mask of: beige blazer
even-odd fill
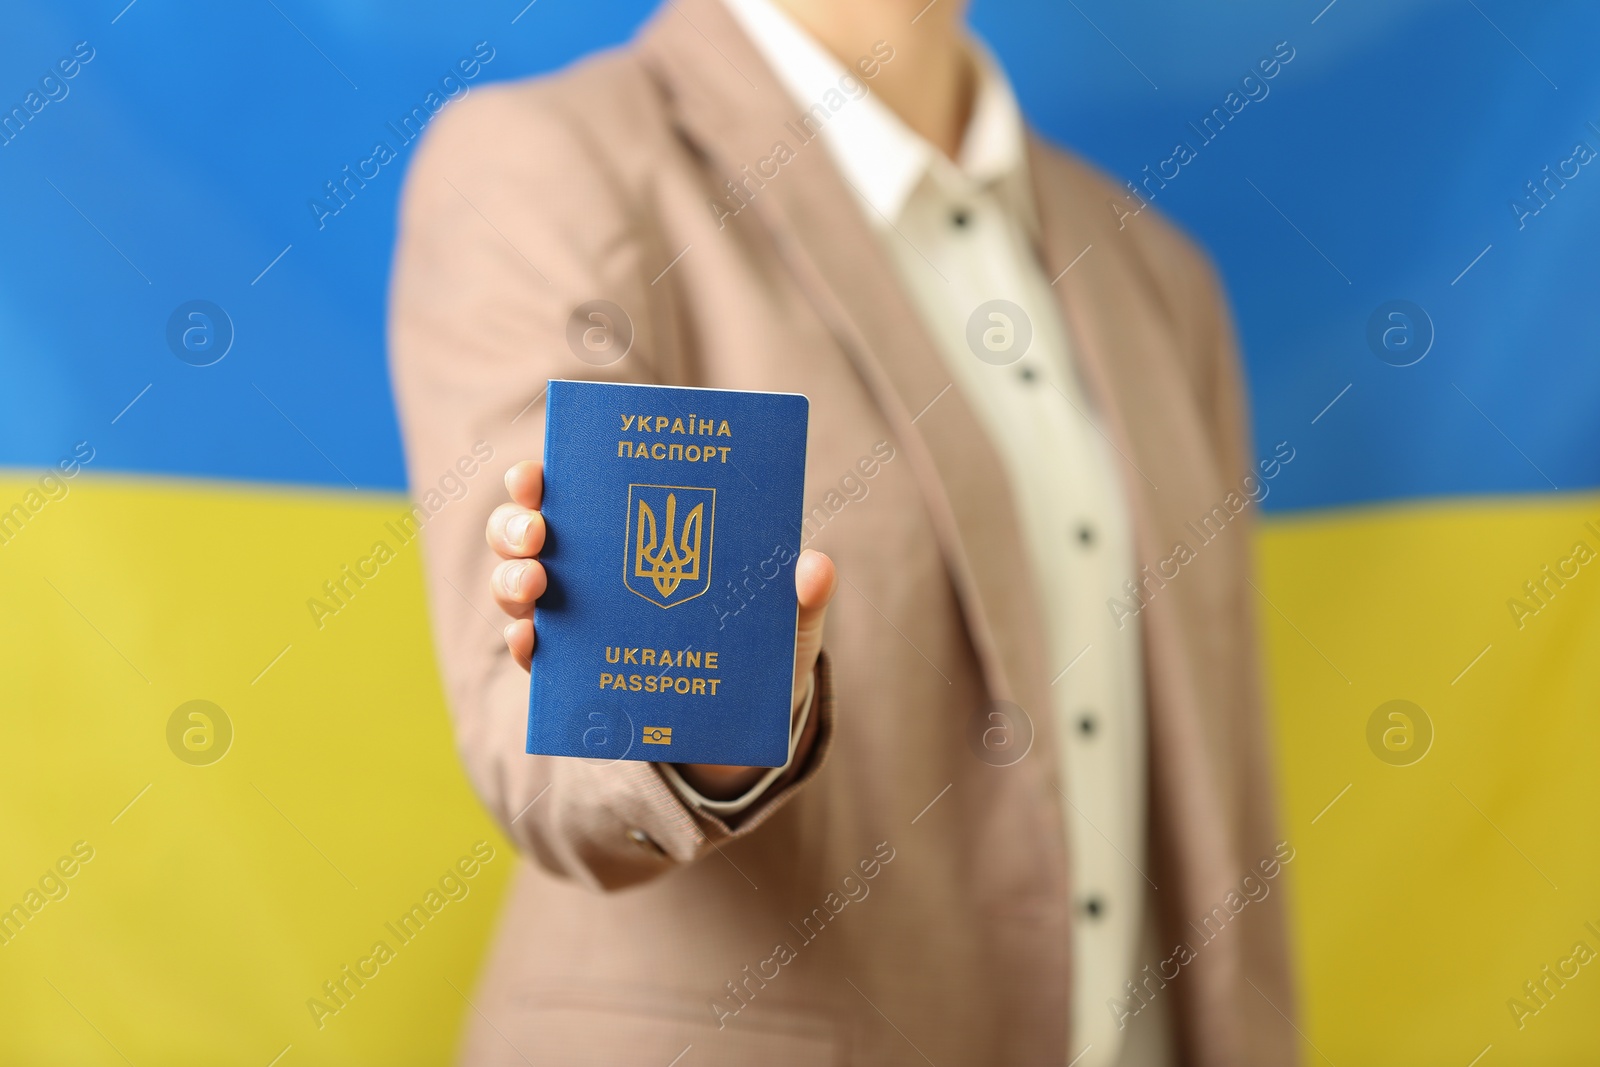
[[[822,145],[806,145],[732,218],[707,203],[773,150],[796,110],[718,0],[672,0],[629,46],[551,77],[476,91],[436,120],[408,175],[391,294],[391,357],[413,485],[431,485],[485,440],[500,467],[541,453],[546,379],[562,377],[801,392],[811,397],[807,543],[832,555],[844,580],[829,613],[818,691],[819,746],[801,776],[731,823],[689,810],[650,763],[602,764],[524,755],[527,675],[509,660],[489,594],[484,519],[504,495],[493,474],[427,522],[425,537],[434,628],[462,758],[478,793],[524,855],[468,1019],[463,1058],[471,1064],[1063,1064],[1079,1051],[1068,1028],[1073,920],[1048,685],[1061,665],[1044,662],[1036,591],[998,458],[939,356]],[[1296,1060],[1278,837],[1258,681],[1246,512],[1162,585],[1144,580],[1152,831],[1148,868],[1164,949],[1134,981],[1143,997],[1169,997],[1187,1065],[1286,1065]],[[1151,209],[1118,225],[1119,188],[1081,162],[1035,139],[1029,160],[1042,225],[1038,256],[1055,286],[1090,393],[1119,452],[1141,560],[1154,570],[1252,471],[1237,357],[1218,284],[1204,258]],[[635,334],[625,358],[602,368],[577,357],[567,338],[572,310],[599,298],[624,308]],[[973,741],[992,700],[1021,705],[1035,730],[1028,756],[1004,768],[978,758]],[[1236,909],[1250,874],[1270,893]]]

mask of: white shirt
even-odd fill
[[[980,75],[971,119],[955,163],[910,129],[872,94],[849,100],[827,116],[821,138],[893,263],[953,381],[988,431],[1009,480],[1033,574],[1037,576],[1052,673],[1052,707],[1026,711],[1054,716],[1074,898],[1072,1044],[1061,1057],[1077,1067],[1151,1067],[1172,1063],[1163,997],[1122,1032],[1107,1001],[1123,1001],[1141,966],[1160,958],[1140,948],[1151,924],[1144,892],[1146,724],[1138,627],[1118,628],[1106,605],[1137,570],[1113,452],[1080,386],[1054,294],[1033,249],[1035,223],[1021,115],[1004,75],[982,47],[974,45]],[[845,68],[769,0],[724,0],[802,112],[837,96]],[[1015,308],[979,308],[999,298]]]

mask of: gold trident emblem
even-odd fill
[[[662,598],[670,598],[682,581],[696,582],[699,577],[704,503],[695,504],[684,519],[681,535],[675,538],[676,496],[669,492],[666,499],[664,527],[658,535],[656,515],[645,500],[639,500],[636,545],[635,577],[650,578]]]

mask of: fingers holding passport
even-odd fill
[[[543,472],[542,464],[536,461],[521,461],[509,468],[505,476],[505,485],[513,501],[523,507],[536,510],[541,506],[542,498]]]
[[[491,515],[486,531],[487,542],[503,559],[512,560],[535,558],[544,545],[545,528],[542,516],[539,512],[514,504],[501,504]]]
[[[515,620],[504,627],[502,633],[513,658],[524,671],[531,671],[531,657],[535,640],[532,618]]]
[[[545,523],[537,510],[542,500],[542,467],[538,462],[524,461],[507,470],[505,482],[513,503],[501,504],[491,515],[485,531],[488,545],[505,561],[497,565],[491,576],[491,588],[498,606],[512,620],[502,631],[515,660],[525,669],[529,668],[535,639],[532,618],[535,601],[547,588],[547,576],[536,558],[545,541]]]

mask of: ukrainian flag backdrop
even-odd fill
[[[384,299],[397,196],[421,116],[484,83],[541,72],[631,35],[646,2],[276,0],[7,3],[0,38],[0,700],[5,711],[0,789],[0,1060],[10,1063],[439,1063],[450,1055],[513,858],[471,795],[455,759],[428,636],[417,545],[390,532],[408,504],[384,357]],[[1249,365],[1258,451],[1288,441],[1296,457],[1269,486],[1258,579],[1281,766],[1309,1062],[1406,1065],[1593,1064],[1600,1034],[1600,856],[1595,841],[1600,673],[1600,377],[1596,242],[1600,234],[1600,13],[1592,4],[1462,0],[1028,4],[979,0],[973,19],[1006,63],[1034,122],[1128,181],[1212,248],[1231,286]],[[383,941],[391,951],[338,1013],[317,1019],[306,1005]],[[487,509],[507,455],[475,474],[411,488]],[[318,620],[306,605],[359,561],[371,578]]]

